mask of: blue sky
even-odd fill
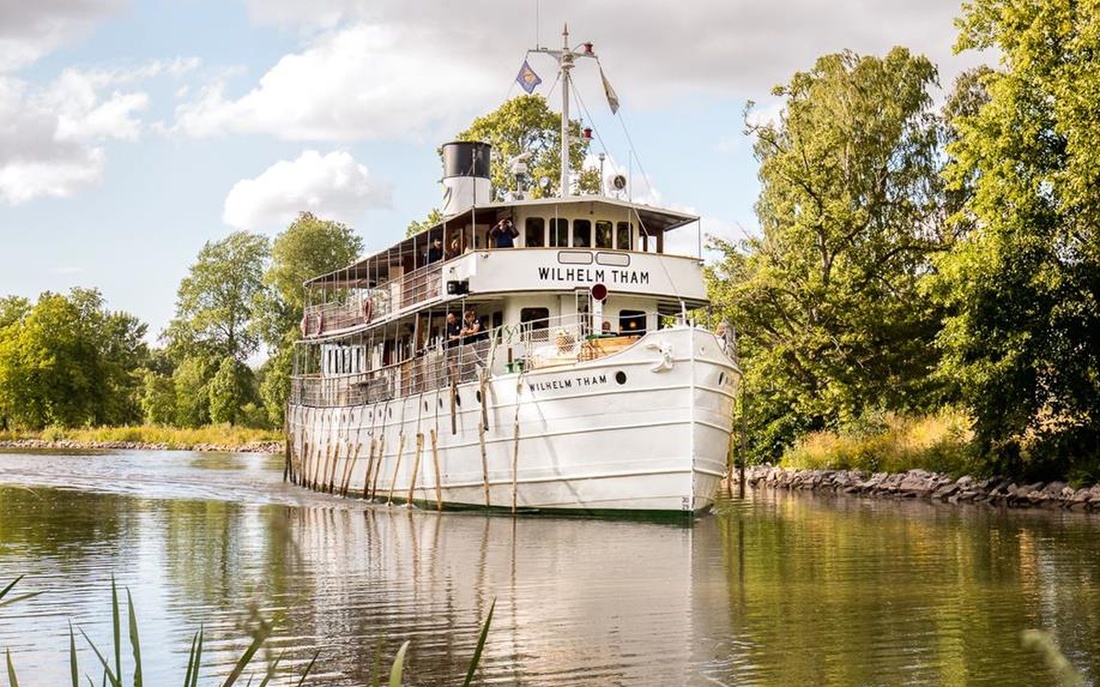
[[[478,117],[521,92],[513,80],[529,47],[560,47],[562,24],[569,22],[571,45],[591,40],[622,104],[618,118],[609,113],[594,64],[582,60],[575,71],[582,106],[571,110],[600,136],[592,152],[605,152],[613,165],[630,172],[634,197],[701,215],[705,232],[735,239],[755,230],[756,167],[740,114],[749,99],[765,113],[775,110],[768,92],[823,54],[847,48],[874,55],[900,44],[934,59],[945,85],[979,57],[951,55],[959,0],[697,0],[676,5],[659,0],[543,1],[292,0],[0,0],[0,295],[27,296],[80,286],[100,288],[111,309],[128,311],[150,324],[152,339],[174,315],[176,289],[204,243],[241,228],[275,237],[301,209],[350,224],[373,252],[402,236],[407,224],[439,204],[441,166],[434,150]],[[557,99],[552,60],[533,54],[529,63],[544,80],[536,92]]]

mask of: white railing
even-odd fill
[[[491,329],[449,346],[442,342],[410,359],[362,373],[334,375],[316,373],[295,375],[292,379],[291,402],[300,405],[326,407],[363,405],[414,395],[478,379],[481,373],[500,374],[568,365],[599,358],[622,350],[637,341],[638,335],[593,335],[586,316],[570,315]]]

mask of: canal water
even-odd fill
[[[221,684],[259,623],[274,623],[274,632],[253,667],[255,685],[266,662],[281,656],[275,685],[291,685],[317,651],[320,655],[306,685],[369,685],[377,650],[387,668],[399,646],[408,639],[405,685],[461,685],[491,605],[495,606],[475,685],[1053,685],[1042,655],[1021,645],[1024,630],[1044,630],[1091,685],[1100,673],[1100,519],[1077,513],[1008,510],[762,491],[720,501],[715,512],[687,526],[660,523],[427,512],[311,493],[283,483],[280,457],[242,454],[120,451],[58,454],[0,452],[0,588],[23,574],[13,592],[42,594],[0,608],[0,653],[8,650],[22,686],[69,685],[70,623],[74,629],[80,672],[99,685],[102,672],[90,642],[111,658],[111,579],[121,593],[123,664],[133,664],[124,619],[130,594],[138,623],[145,685],[182,684],[193,637],[201,626],[205,638],[201,685]]]

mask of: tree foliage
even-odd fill
[[[285,403],[288,398],[294,346],[305,307],[303,283],[309,279],[354,263],[363,251],[363,240],[344,224],[318,218],[304,211],[273,242],[271,265],[263,275],[264,291],[259,295],[254,327],[268,347],[269,358],[265,365],[259,396],[271,422],[277,425],[282,425]]]
[[[251,324],[262,283],[262,278],[269,259],[269,245],[266,237],[246,232],[236,232],[220,241],[206,243],[187,277],[182,280],[177,292],[177,312],[164,335],[170,351],[177,360],[197,356],[210,357],[218,362],[227,355],[243,362],[258,349],[259,339]]]
[[[938,317],[933,303],[918,287],[929,266],[929,256],[942,248],[942,186],[939,175],[938,145],[941,128],[927,89],[936,83],[936,69],[928,60],[897,47],[882,59],[845,52],[821,57],[810,72],[796,74],[774,93],[785,98],[785,110],[778,122],[750,125],[762,188],[756,208],[763,235],[738,246],[717,242],[726,259],[711,272],[712,295],[736,324],[746,365],[747,421],[757,457],[774,457],[800,433],[853,421],[869,410],[918,408],[930,403],[935,391],[927,377],[937,361],[932,346]]]
[[[27,429],[40,429],[48,425],[76,426],[124,423],[140,419],[138,396],[140,381],[139,370],[149,357],[143,338],[147,327],[129,314],[108,312],[99,291],[75,288],[67,295],[44,292],[32,308],[25,299],[4,299],[0,304],[0,414],[4,423]]]
[[[1100,101],[1100,5],[1060,0],[1044,3],[975,0],[964,5],[958,48],[996,49],[1001,56],[1001,69],[981,77],[989,101],[956,119],[958,135],[948,148],[952,161],[947,175],[955,188],[970,188],[966,202],[954,217],[968,228],[958,247],[941,262],[936,292],[952,311],[940,340],[947,354],[944,373],[961,381],[965,398],[976,417],[979,447],[1000,469],[1044,476],[1078,470],[1100,478],[1100,347],[1095,344],[1100,327],[1100,186],[1096,182],[1100,161],[1100,123],[1095,104]]]
[[[231,356],[225,356],[208,385],[210,416],[212,422],[236,425],[242,416],[244,406],[251,402],[254,395],[252,388],[252,372],[248,367]]]
[[[551,111],[543,97],[536,95],[521,95],[506,102],[493,112],[475,119],[469,127],[458,135],[457,139],[463,141],[483,141],[491,144],[494,154],[490,169],[492,187],[500,191],[515,189],[515,179],[507,162],[523,153],[531,153],[531,157],[526,161],[529,179],[536,181],[545,176],[550,182],[546,188],[537,183],[531,184],[530,196],[535,198],[558,195],[560,188],[561,166],[561,114]],[[580,121],[570,120],[570,166],[572,170],[581,170],[590,142],[583,138]],[[598,191],[598,173],[581,174],[579,184],[581,193]]]

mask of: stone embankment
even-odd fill
[[[956,504],[987,504],[993,506],[1058,508],[1079,511],[1100,512],[1100,485],[1075,489],[1062,482],[1020,483],[1003,477],[977,478],[966,476],[956,478],[917,469],[902,473],[868,473],[845,470],[792,470],[770,466],[754,466],[744,470],[747,486],[886,497],[921,499]],[[732,479],[735,484],[741,480],[738,471],[734,470]]]
[[[236,446],[200,443],[188,445],[147,442],[115,441],[88,441],[62,440],[51,441],[38,439],[21,439],[10,441],[0,441],[0,448],[32,449],[41,450],[83,450],[96,449],[115,450],[119,449],[142,450],[183,450],[207,452],[276,453],[284,452],[284,442],[257,442]]]

